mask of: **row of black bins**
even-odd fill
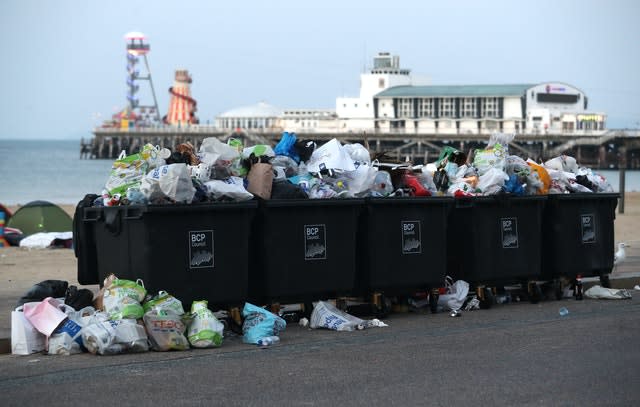
[[[460,198],[445,197],[326,200],[298,200],[188,205],[97,207],[77,207],[74,219],[74,248],[78,263],[78,281],[82,284],[98,284],[112,272],[120,278],[142,279],[150,294],[164,289],[188,304],[193,300],[206,299],[213,306],[239,305],[246,301],[260,304],[298,302],[343,296],[365,296],[379,291],[392,296],[442,286],[446,275],[475,284],[500,284],[578,276],[601,276],[609,273],[613,267],[614,223],[618,194],[571,194],[561,195],[516,197],[507,196]]]

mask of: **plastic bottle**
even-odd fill
[[[258,347],[259,346],[269,346],[278,344],[280,342],[280,338],[277,336],[268,336],[266,337],[260,338],[257,342]]]
[[[563,307],[559,309],[559,315],[563,317],[568,315],[569,313],[569,312],[566,307]]]

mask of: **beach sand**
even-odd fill
[[[19,297],[35,284],[43,280],[52,279],[69,281],[69,285],[80,285],[77,281],[77,262],[72,249],[35,249],[29,250],[16,247],[0,248],[0,338],[10,338],[10,311],[15,308],[15,304]],[[628,242],[627,257],[640,256],[640,193],[627,193],[625,196],[624,215],[617,212],[614,224],[615,242]],[[638,273],[637,263],[627,262],[615,273]],[[76,205],[59,205],[73,217]],[[90,289],[96,293],[99,289],[98,285],[81,287]],[[13,213],[18,207],[9,207]]]

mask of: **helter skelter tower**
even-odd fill
[[[150,45],[145,42],[146,36],[139,32],[130,32],[125,35],[127,51],[127,79],[128,91],[127,93],[129,121],[132,121],[139,125],[148,125],[156,123],[160,123],[160,118],[157,101],[151,76],[151,72],[148,64],[147,55],[150,50]],[[137,94],[140,89],[139,81],[147,81],[153,98],[153,105],[144,105],[140,104]],[[141,56],[144,61],[146,71],[143,75],[138,68]]]
[[[190,84],[193,82],[191,77],[186,69],[177,69],[175,72],[175,78],[173,86],[168,89],[171,96],[168,114],[164,118],[164,122],[171,125],[175,125],[198,124],[198,118],[194,115],[197,108],[197,102],[191,96]]]

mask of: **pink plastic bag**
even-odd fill
[[[40,302],[32,302],[24,304],[23,308],[24,312],[24,315],[37,330],[48,337],[67,317],[66,313],[60,309],[64,309],[64,304],[52,297],[48,297]]]

